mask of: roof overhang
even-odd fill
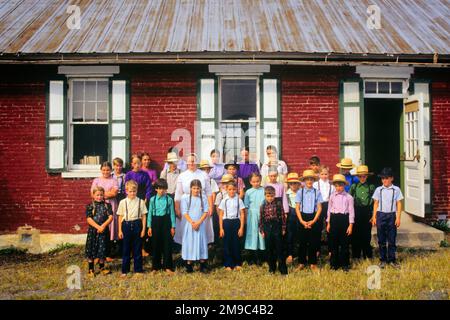
[[[186,52],[182,53],[85,53],[81,54],[67,53],[50,54],[42,53],[29,54],[25,53],[12,54],[0,53],[0,64],[36,64],[69,65],[122,64],[230,64],[295,65],[326,65],[331,66],[336,65],[340,66],[345,65],[354,66],[363,64],[374,65],[394,65],[440,67],[450,67],[450,54],[441,55],[433,54],[377,54],[355,53],[300,53],[288,52],[284,53],[244,52]]]

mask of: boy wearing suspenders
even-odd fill
[[[122,268],[122,277],[124,277],[130,272],[130,256],[131,250],[133,251],[134,265],[134,272],[139,274],[143,273],[142,260],[142,239],[145,235],[145,229],[147,209],[144,201],[137,197],[138,184],[133,180],[127,181],[125,186],[127,194],[127,198],[123,199],[119,204],[117,214],[119,217],[119,239],[123,239]]]
[[[313,187],[313,182],[318,178],[313,170],[305,170],[301,179],[300,180],[305,182],[305,186],[297,192],[296,201],[296,213],[300,223],[299,232],[299,265],[298,269],[303,269],[308,262],[312,270],[317,270],[317,254],[320,244],[320,234],[317,230],[319,226],[318,222],[320,218],[322,209],[321,203],[323,202],[321,193]]]
[[[374,204],[372,220],[372,225],[377,227],[377,233],[380,255],[380,267],[384,268],[387,263],[397,266],[396,259],[396,240],[397,230],[400,226],[400,219],[402,208],[401,201],[403,197],[401,190],[397,186],[393,185],[393,173],[391,168],[384,168],[378,176],[382,179],[382,185],[376,189],[372,198],[374,199]]]
[[[243,202],[237,194],[237,186],[235,182],[229,182],[227,188],[228,197],[222,200],[219,206],[219,215],[220,237],[223,238],[224,254],[224,268],[229,271],[233,269],[240,270],[242,264],[239,238],[243,237],[244,233],[245,213],[245,206]]]
[[[148,231],[148,236],[152,238],[152,247],[153,253],[152,268],[152,272],[160,271],[162,267],[169,274],[173,273],[172,246],[172,239],[175,233],[175,221],[174,200],[167,194],[168,184],[165,179],[157,179],[154,185],[157,194],[150,199],[149,204],[149,211],[147,223]],[[163,262],[161,265],[161,257]]]

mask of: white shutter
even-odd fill
[[[364,150],[362,142],[361,144],[362,137],[361,130],[361,119],[363,115],[362,100],[362,83],[359,81],[346,81],[341,82],[340,97],[340,134],[341,156],[343,158],[351,158],[353,163],[357,165],[362,163],[364,160]]]
[[[46,127],[46,131],[47,145],[46,156],[47,172],[63,172],[66,168],[66,112],[66,84],[65,80],[51,80],[48,82],[47,93],[47,105],[46,112],[47,116]]]
[[[201,159],[209,159],[210,151],[217,147],[218,147],[217,131],[217,122],[218,118],[217,111],[217,96],[216,98],[217,90],[216,91],[217,81],[213,78],[201,79],[200,78],[199,89],[198,111],[197,109],[198,119],[196,128],[197,136],[197,153]]]
[[[111,96],[110,129],[110,156],[111,162],[114,158],[118,157],[122,159],[126,165],[129,159],[129,96],[127,80],[112,80],[111,91],[112,89]]]
[[[279,82],[277,79],[262,79],[262,92],[261,111],[261,131],[263,136],[261,139],[260,162],[267,163],[268,159],[265,151],[267,146],[272,145],[276,147],[278,151],[278,156],[281,157],[280,134],[281,129],[279,126],[280,121],[279,116],[280,112],[279,99],[280,101]]]

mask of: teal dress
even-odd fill
[[[245,194],[244,203],[248,210],[247,219],[247,229],[245,243],[245,249],[250,250],[265,250],[265,244],[264,239],[259,231],[260,207],[265,199],[264,192],[264,187],[257,188],[259,189],[252,188],[248,190]]]

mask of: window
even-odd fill
[[[366,98],[403,98],[403,81],[395,80],[396,81],[380,80],[366,80],[364,83],[364,92]]]
[[[258,96],[258,78],[228,78],[224,77],[220,79],[220,130],[222,137],[222,153],[224,162],[235,160],[240,161],[240,152],[243,147],[249,148],[250,152],[250,160],[254,161],[258,160],[258,114],[258,105],[259,101]]]
[[[69,119],[69,165],[71,169],[98,169],[98,165],[108,159],[108,146],[109,124],[108,120],[109,98],[109,83],[108,79],[92,79],[74,79],[69,81],[70,91],[69,102],[70,100]]]

